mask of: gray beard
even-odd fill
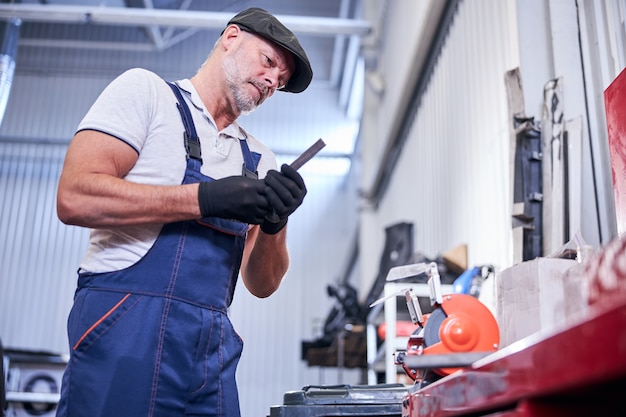
[[[254,111],[258,107],[255,100],[244,92],[243,85],[247,82],[241,74],[240,67],[237,61],[231,56],[224,58],[222,65],[225,73],[226,81],[233,95],[237,108],[241,114],[247,115]]]

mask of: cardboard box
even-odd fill
[[[567,294],[575,292],[572,287],[577,285],[570,282],[573,275],[568,273],[572,267],[580,266],[575,260],[552,258],[537,258],[530,261],[523,262],[504,270],[496,276],[496,318],[500,328],[501,348],[539,331],[547,331],[561,328],[567,323],[570,312],[586,307],[587,299],[584,295],[572,300]]]

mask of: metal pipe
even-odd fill
[[[7,105],[13,80],[15,70],[17,49],[20,33],[20,29],[21,21],[16,18],[12,18],[7,22],[3,22],[0,26],[4,31],[0,52],[0,124],[1,124]]]
[[[0,18],[5,19],[17,18],[27,22],[71,23],[85,23],[124,26],[154,26],[195,27],[209,29],[222,29],[235,13],[163,9],[147,9],[115,7],[22,4],[11,3],[9,4],[0,4]],[[356,35],[366,35],[370,33],[371,27],[367,21],[363,20],[285,15],[276,15],[277,18],[294,32],[321,35],[335,35],[339,34]]]

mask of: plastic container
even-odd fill
[[[284,394],[284,405],[271,407],[269,417],[321,417],[344,416],[393,416],[402,417],[402,401],[408,393],[408,388],[402,384],[381,384],[377,385],[343,385],[321,386],[307,386],[298,391],[289,391]]]

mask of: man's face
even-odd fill
[[[294,59],[290,53],[274,43],[252,34],[241,31],[242,41],[237,43],[232,51],[225,56],[222,63],[226,80],[235,100],[235,104],[243,115],[251,112],[273,94],[275,90],[284,86],[293,72],[294,66]]]

